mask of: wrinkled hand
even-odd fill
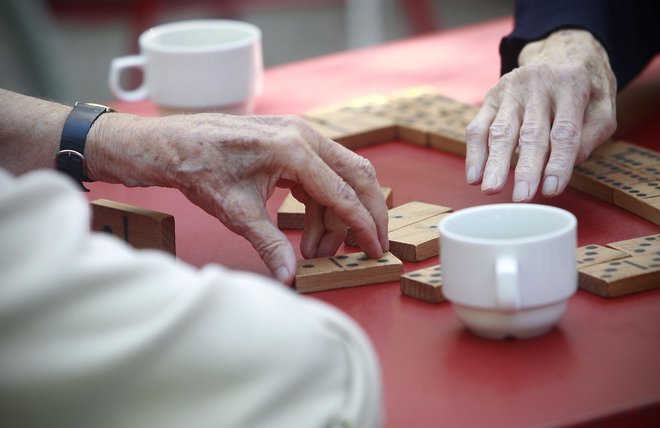
[[[515,170],[513,201],[528,201],[534,196],[543,177],[542,194],[546,196],[556,196],[564,190],[570,179],[574,165],[584,161],[597,146],[611,136],[616,128],[615,100],[616,82],[606,53],[600,44],[590,33],[580,30],[561,30],[540,41],[527,44],[518,56],[520,67],[501,77],[499,82],[486,96],[481,110],[466,130],[467,144],[466,173],[469,184],[481,184],[482,193],[493,194],[500,192],[506,181],[513,152],[518,146],[519,158]]]
[[[118,175],[126,185],[158,185],[177,188],[191,201],[222,221],[228,228],[248,239],[277,279],[288,284],[295,274],[296,258],[290,241],[271,221],[266,210],[266,202],[276,187],[289,187],[295,197],[306,205],[306,223],[301,244],[301,253],[307,258],[333,255],[344,239],[347,226],[356,231],[361,248],[371,257],[378,257],[388,248],[387,229],[387,207],[373,167],[367,160],[312,130],[302,119],[292,116],[232,116],[216,114],[197,114],[153,119],[129,117],[136,125],[124,124],[124,128],[133,128],[134,147],[123,150],[134,155],[116,154],[124,157],[121,162],[110,159],[105,164],[130,163],[130,167]],[[92,164],[91,169],[94,178],[113,181],[99,170],[95,171]],[[118,115],[104,115],[103,120],[120,120]]]

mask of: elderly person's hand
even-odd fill
[[[481,184],[482,193],[493,194],[500,192],[505,184],[514,150],[519,147],[519,158],[515,170],[513,201],[528,201],[535,195],[542,179],[542,195],[555,197],[564,190],[570,179],[574,165],[584,161],[597,146],[611,136],[616,128],[615,100],[616,82],[609,63],[607,54],[601,45],[589,32],[573,29],[565,29],[553,33],[545,39],[527,44],[518,57],[519,67],[501,78],[499,82],[486,96],[481,110],[467,128],[467,146],[466,169],[467,181],[471,184]]]
[[[178,188],[191,201],[222,221],[228,228],[248,239],[277,279],[286,283],[292,281],[296,267],[296,258],[291,244],[287,238],[272,222],[266,210],[266,202],[277,186],[291,188],[293,195],[307,206],[306,225],[301,244],[301,252],[305,258],[331,256],[343,241],[347,226],[356,231],[361,248],[371,257],[378,257],[388,248],[387,227],[387,208],[373,167],[368,161],[314,131],[301,118],[290,116],[234,116],[215,114],[203,114],[148,118],[119,114],[102,115],[90,132],[87,145],[88,177],[108,182],[120,182],[130,186],[147,186],[154,185]]]

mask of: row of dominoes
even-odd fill
[[[418,87],[395,92],[387,95],[381,94],[366,95],[341,104],[310,111],[303,116],[313,128],[330,138],[351,149],[389,140],[399,139],[413,143],[464,156],[466,151],[465,140],[465,128],[478,112],[478,106],[462,103],[441,95],[429,87]]]
[[[576,257],[580,288],[600,296],[609,298],[627,295],[660,287],[660,234],[656,234],[623,241],[614,242],[604,246],[593,244],[577,248]],[[367,260],[363,253],[357,253],[324,259],[308,260],[301,263],[296,280],[299,291],[308,292],[380,282],[400,281],[401,294],[432,303],[439,303],[445,301],[442,291],[443,279],[441,265],[436,265],[402,274],[402,262],[389,253],[378,260]]]
[[[357,98],[341,104],[311,111],[302,116],[317,130],[351,149],[383,141],[398,139],[462,156],[466,153],[465,128],[478,112],[478,107],[456,101],[441,95],[431,87],[418,87],[387,94],[373,94]],[[596,149],[588,160],[575,168],[571,183],[573,187],[627,210],[660,226],[660,153],[656,151],[625,142],[609,142]],[[511,165],[516,164],[515,155]]]
[[[603,297],[617,297],[660,287],[660,234],[656,234],[607,244],[607,246],[589,245],[579,248],[577,254],[577,261],[580,288]]]
[[[345,255],[307,260],[299,262],[295,283],[297,290],[303,293],[377,283],[398,280],[402,273],[403,265],[402,260],[417,262],[439,255],[440,246],[438,228],[439,223],[450,214],[452,208],[420,202],[411,202],[389,210],[388,233],[391,250],[378,260],[367,259],[363,253],[356,253]],[[349,232],[347,239],[347,245],[356,245],[354,234]]]
[[[660,153],[633,144],[618,141],[605,143],[595,150],[587,161],[575,167],[571,182],[571,186],[607,202],[614,204],[660,226]]]
[[[579,288],[600,296],[609,298],[622,296],[653,289],[660,288],[660,234],[656,234],[612,243],[603,246],[594,244],[578,248],[576,252]],[[442,269],[440,265],[429,267],[414,271],[401,276],[400,283],[401,293],[430,303],[439,303],[445,301],[442,291]]]

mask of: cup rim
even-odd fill
[[[195,19],[191,20],[176,21],[155,26],[143,32],[139,37],[138,42],[140,46],[164,52],[175,53],[190,53],[207,52],[221,50],[229,50],[249,46],[257,40],[261,39],[262,33],[260,27],[245,21],[218,19]],[[156,42],[152,38],[165,33],[190,28],[217,28],[220,27],[245,30],[246,36],[237,40],[198,47],[168,45]]]
[[[439,231],[441,236],[458,241],[483,245],[512,244],[532,242],[549,239],[562,235],[576,228],[577,224],[577,218],[570,212],[561,208],[540,204],[501,203],[476,206],[459,210],[448,216],[439,225]],[[500,211],[505,210],[533,211],[542,212],[553,212],[560,215],[567,220],[566,224],[559,228],[550,231],[527,236],[507,238],[489,238],[469,236],[451,231],[449,227],[465,215],[469,215],[483,211],[491,211],[494,210]]]

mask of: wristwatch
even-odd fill
[[[84,151],[88,132],[93,124],[102,114],[116,111],[111,108],[103,105],[92,103],[82,103],[76,102],[64,125],[61,137],[60,148],[56,156],[57,169],[62,172],[66,173],[79,183],[83,191],[88,192],[90,191],[81,183],[94,181],[86,177]]]

